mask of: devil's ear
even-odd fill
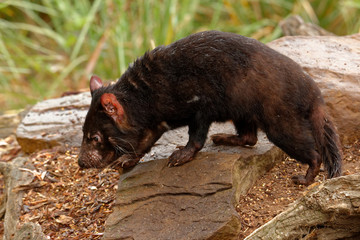
[[[93,75],[90,80],[90,90],[92,95],[93,93],[96,89],[97,89],[101,88],[103,85],[101,78],[95,75]]]
[[[123,122],[124,124],[125,117],[125,113],[123,108],[119,102],[118,101],[115,95],[111,93],[104,93],[101,97],[100,102],[101,100],[101,105],[102,105],[104,109],[106,114],[112,118],[115,122],[116,124],[121,125]]]

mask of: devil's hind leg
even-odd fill
[[[211,138],[214,143],[218,145],[240,146],[254,146],[257,142],[257,126],[255,122],[253,121],[244,121],[236,120],[238,121],[234,121],[234,123],[237,133],[237,135],[229,134],[222,134],[224,133],[216,134],[212,135]]]
[[[312,132],[310,125],[306,120],[299,120],[293,117],[290,122],[288,119],[279,120],[276,125],[271,125],[266,131],[269,140],[284,151],[291,157],[302,163],[309,165],[307,172],[305,176],[295,176],[291,179],[297,184],[309,185],[314,182],[315,177],[319,174],[320,168],[322,162],[319,154],[316,150],[316,144]]]

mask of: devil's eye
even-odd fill
[[[96,135],[95,134],[92,138],[92,140],[96,142],[100,142],[101,140],[100,136]]]

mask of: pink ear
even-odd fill
[[[123,108],[116,98],[117,97],[113,94],[109,93],[104,93],[101,97],[100,101],[107,115],[113,118],[113,119],[116,123],[121,124],[125,117],[124,109]]]
[[[93,75],[90,80],[90,89],[91,93],[97,89],[101,88],[103,85],[102,80],[100,79],[101,78],[95,75]]]

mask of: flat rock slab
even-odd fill
[[[354,35],[341,37],[337,36],[322,36],[312,37],[306,36],[284,37],[267,44],[272,48],[291,58],[296,62],[301,65],[306,72],[315,80],[321,90],[330,113],[333,118],[338,129],[343,144],[350,143],[360,138],[360,33]]]
[[[175,151],[178,147],[185,146],[188,141],[188,127],[182,127],[177,129],[176,129],[165,132],[152,148],[150,152],[145,155],[142,159],[142,161],[146,161],[165,158],[169,157],[173,151]],[[201,151],[204,152],[208,152],[219,153],[217,152],[226,153],[244,153],[244,148],[235,147],[231,146],[220,146],[213,144],[210,138],[211,135],[218,133],[237,134],[233,124],[230,122],[225,123],[213,123],[210,128],[208,133],[208,137]],[[261,141],[264,143],[266,142],[270,147],[270,143],[266,140],[266,136],[261,130],[258,134],[258,138],[266,141]],[[252,149],[256,152],[256,147]]]
[[[281,151],[265,140],[261,140],[257,148],[249,149],[237,147],[238,153],[228,153],[200,152],[193,161],[178,167],[167,168],[167,159],[152,161],[139,164],[129,171],[121,175],[116,201],[113,211],[106,222],[104,239],[203,239],[238,239],[238,234],[240,230],[240,224],[235,207],[240,194],[244,194],[253,183],[253,179],[258,177],[273,166],[277,162],[283,160],[283,155]]]
[[[18,127],[16,133],[18,142],[22,148],[23,151],[28,153],[36,151],[36,150],[50,148],[59,145],[80,146],[82,138],[82,128],[91,100],[90,92],[86,92],[75,95],[68,96],[60,98],[46,100],[38,103],[28,112]]]

